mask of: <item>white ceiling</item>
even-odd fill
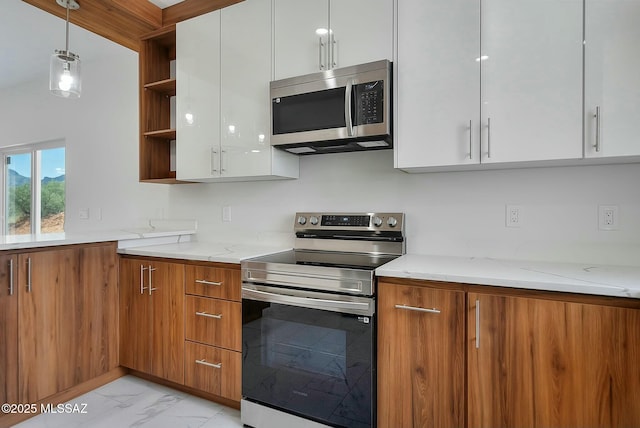
[[[49,60],[55,49],[65,49],[65,21],[26,3],[20,0],[0,0],[0,89],[18,85],[27,81],[42,79],[48,82]],[[70,23],[70,35],[69,50],[79,55],[83,64],[93,61],[99,58],[121,53],[123,49],[127,49]],[[83,1],[79,1],[81,8]]]
[[[149,0],[149,2],[150,2],[161,8],[165,8],[181,2],[185,0]]]

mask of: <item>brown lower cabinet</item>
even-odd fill
[[[184,384],[184,265],[150,258],[120,257],[120,365],[180,384]]]
[[[474,293],[468,293],[468,404],[468,427],[640,427],[640,310],[636,309],[574,302]]]
[[[18,403],[18,327],[17,323],[18,315],[18,291],[14,276],[17,265],[17,255],[9,253],[0,255],[0,403]]]
[[[383,278],[379,282],[378,306],[378,427],[549,427],[639,427],[640,422],[640,302],[636,299],[615,298],[425,281]]]
[[[118,299],[116,243],[72,245],[25,251],[4,252],[0,258],[0,357],[0,402],[5,403],[34,403],[104,374],[118,367],[117,312]],[[3,416],[0,414],[0,426],[4,426]],[[16,415],[3,415],[8,419]]]
[[[380,282],[378,288],[378,428],[464,427],[464,365],[465,297],[464,292]]]
[[[241,336],[242,322],[240,266],[236,264],[178,261],[146,257],[120,256],[120,362],[122,366],[208,394],[207,398],[216,399],[213,395],[227,400],[225,404],[238,405],[241,398]]]

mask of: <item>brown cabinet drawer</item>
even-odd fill
[[[186,293],[196,295],[236,301],[241,302],[241,271],[239,270],[218,268],[194,265],[186,265]]]
[[[185,345],[185,385],[207,392],[237,401],[241,400],[241,353],[187,341]]]
[[[222,300],[190,296],[186,296],[186,339],[206,344],[234,350],[241,351],[241,317],[242,307],[241,303]]]

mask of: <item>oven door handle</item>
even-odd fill
[[[314,309],[327,310],[335,312],[354,313],[358,314],[363,313],[369,313],[371,308],[369,303],[323,299],[307,297],[300,297],[283,294],[279,294],[251,289],[242,288],[242,297],[246,299],[275,303],[286,304],[301,307]]]

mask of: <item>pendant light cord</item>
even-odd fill
[[[71,0],[66,0],[66,52],[65,54],[68,58],[69,54],[69,20],[70,16],[69,5],[69,1]]]

